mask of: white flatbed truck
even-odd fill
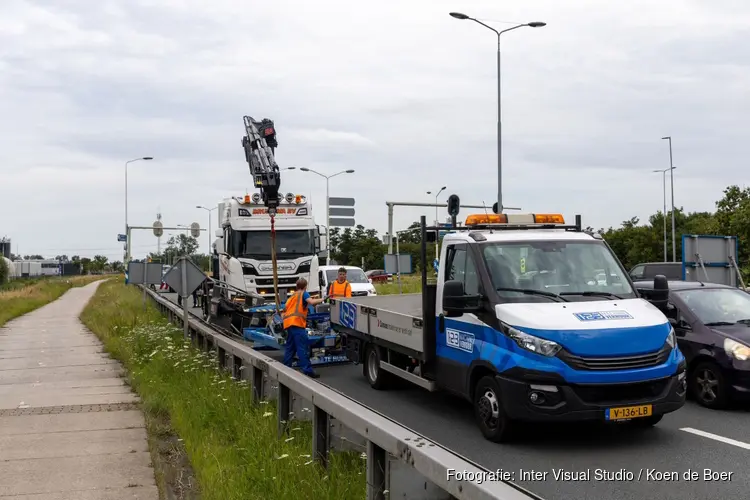
[[[363,374],[374,389],[384,389],[395,376],[432,391],[442,390],[462,396],[473,404],[478,425],[486,438],[499,443],[511,438],[517,421],[625,421],[643,428],[657,424],[665,414],[680,409],[686,400],[685,360],[676,345],[674,331],[662,311],[666,307],[668,288],[666,278],[657,276],[652,296],[646,301],[633,286],[625,269],[602,238],[582,231],[579,215],[574,226],[566,226],[560,214],[481,214],[468,216],[466,227],[444,236],[437,283],[428,285],[426,272],[422,271],[422,293],[331,299],[331,322],[343,338],[349,359],[363,365]],[[422,216],[422,263],[425,259],[428,229]],[[605,269],[605,280],[600,280],[601,269]]]

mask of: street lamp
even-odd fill
[[[501,112],[501,52],[500,37],[503,33],[523,27],[529,27],[536,28],[546,26],[546,23],[537,21],[521,24],[502,30],[498,30],[480,21],[465,14],[451,11],[450,16],[460,20],[471,20],[494,32],[497,36],[497,113],[498,117],[497,128],[497,151],[498,185],[498,192],[497,213],[502,213],[503,209],[502,196],[502,135]]]
[[[663,173],[663,240],[664,262],[667,262],[667,236],[666,213],[666,172],[674,169],[672,168],[669,168],[661,170],[653,170],[654,173]]]
[[[196,206],[197,209],[205,209],[208,213],[208,238],[209,242],[208,251],[209,258],[212,254],[211,247],[211,241],[212,237],[211,228],[211,212],[219,207],[208,208],[203,206]],[[289,168],[293,169],[294,167]]]
[[[673,171],[676,167],[673,167],[672,154],[672,140],[671,136],[662,137],[662,140],[668,140],[669,144],[669,148],[670,166],[669,170],[670,172],[671,194],[672,212],[671,216],[672,232],[672,261],[676,263],[676,252],[675,219],[674,191],[674,176]]]
[[[438,209],[437,205],[438,201],[438,197],[446,188],[446,186],[442,186],[435,196],[435,211],[436,213],[435,218],[435,222],[436,228],[439,224],[438,217]],[[435,253],[435,259],[439,258],[438,257],[438,248],[439,232],[437,228],[436,230]],[[426,192],[428,195],[432,194],[431,190]]]
[[[326,220],[327,242],[327,251],[326,264],[330,264],[331,255],[330,254],[331,249],[330,238],[330,213],[329,204],[330,200],[329,193],[329,180],[338,175],[345,174],[351,174],[356,171],[352,169],[344,170],[328,176],[314,170],[303,166],[300,170],[306,172],[310,172],[318,175],[326,179]]]
[[[144,160],[151,160],[154,158],[149,156],[137,158],[125,162],[125,218],[126,240],[126,259],[125,265],[126,267],[130,259],[130,245],[131,247],[128,219],[128,165],[133,162]]]

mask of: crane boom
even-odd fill
[[[281,181],[279,168],[274,156],[274,152],[277,145],[275,126],[273,121],[267,118],[257,121],[249,116],[243,116],[246,134],[242,139],[242,145],[245,151],[245,155],[254,181],[254,187],[259,188],[264,205],[268,208],[269,214],[274,215],[279,204],[279,192]]]
[[[275,217],[279,203],[280,171],[274,156],[274,151],[277,145],[275,126],[272,120],[265,118],[260,121],[255,120],[249,116],[243,116],[246,134],[242,139],[242,143],[250,170],[254,180],[254,186],[260,189],[261,197],[269,213],[271,224],[271,251],[273,274],[273,285],[277,315],[280,313],[280,299],[278,289],[278,276],[275,234]]]

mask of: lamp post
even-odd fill
[[[145,157],[136,158],[125,162],[125,219],[126,241],[126,252],[125,263],[126,269],[128,263],[130,260],[130,246],[131,248],[130,234],[128,220],[128,165],[133,162],[144,160],[151,160],[154,158],[149,156],[143,156]]]
[[[438,209],[437,205],[439,196],[446,188],[446,186],[442,186],[435,196],[435,206],[436,204],[435,211],[436,213],[435,218],[435,223],[437,228],[439,223],[438,218]],[[439,258],[438,257],[439,237],[439,230],[436,228],[435,254],[435,259]],[[433,193],[430,191],[425,192],[429,195]]]
[[[203,206],[196,206],[197,209],[203,209],[207,211],[208,213],[208,253],[209,257],[212,253],[211,248],[211,241],[212,237],[211,230],[212,227],[211,222],[211,212],[219,207],[208,208]]]
[[[331,178],[343,174],[350,174],[356,171],[352,169],[344,170],[328,176],[307,167],[303,167],[299,170],[306,172],[310,172],[320,176],[326,179],[326,220],[327,242],[327,251],[326,264],[330,264],[331,255],[330,254],[331,249],[330,236],[330,211],[329,204],[330,200],[329,193],[329,182]]]
[[[497,35],[497,113],[498,117],[497,128],[497,158],[498,180],[498,190],[497,213],[502,213],[503,209],[502,196],[502,134],[501,105],[501,51],[500,38],[503,33],[523,27],[529,27],[536,28],[546,26],[546,23],[538,21],[520,24],[503,30],[498,30],[480,21],[465,14],[451,11],[450,16],[460,20],[471,20],[492,31]]]
[[[676,167],[673,167],[672,152],[672,140],[671,136],[662,137],[662,140],[668,140],[669,144],[670,172],[671,194],[672,214],[671,213],[672,235],[672,261],[676,263],[676,255],[675,216],[674,193],[674,176],[673,171]]]
[[[666,209],[666,172],[671,170],[674,168],[669,168],[661,170],[653,170],[654,173],[663,173],[663,240],[664,262],[667,262],[667,240]]]

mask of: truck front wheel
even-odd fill
[[[478,381],[474,393],[474,405],[475,415],[479,426],[485,438],[493,442],[501,443],[509,441],[514,431],[514,427],[513,422],[504,414],[500,398],[500,393],[499,386],[493,376],[485,376]]]
[[[388,373],[381,369],[380,364],[381,357],[379,347],[371,344],[367,347],[365,361],[363,364],[363,368],[364,374],[372,388],[378,390],[385,389],[388,383]]]

